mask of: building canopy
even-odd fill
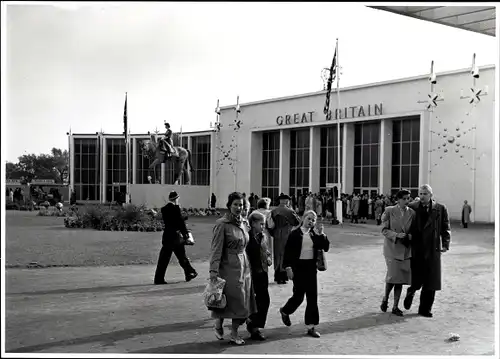
[[[390,12],[419,19],[478,33],[491,36],[495,36],[496,26],[496,8],[493,6],[368,6],[371,8]]]

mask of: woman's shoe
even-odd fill
[[[392,310],[392,314],[394,314],[394,315],[402,317],[403,316],[403,312],[398,308],[393,308]]]
[[[313,326],[313,328],[308,329],[307,334],[308,335],[315,338],[320,338],[320,333],[316,331],[316,330]]]
[[[237,345],[241,345],[245,344],[245,342],[242,338],[238,336],[239,337],[231,337],[230,342],[232,344]]]
[[[380,308],[382,312],[386,312],[388,308],[388,300],[383,300],[381,304]]]
[[[214,328],[215,335],[218,340],[223,340],[224,338],[224,332],[223,327],[219,328],[215,327]]]

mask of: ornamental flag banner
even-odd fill
[[[330,99],[333,80],[336,78],[337,58],[338,42],[337,42],[334,55],[330,69],[330,73],[327,84],[327,90],[325,104],[324,109],[324,113],[327,117],[327,120],[329,120],[329,116],[331,116],[330,111],[329,113],[330,105]]]
[[[127,92],[126,95],[124,109],[124,113],[123,117],[124,125],[125,143],[127,143],[128,138],[127,133],[128,135],[127,129],[128,125],[127,120]]]

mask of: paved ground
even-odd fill
[[[400,355],[417,354],[438,355],[443,354],[494,355],[494,227],[485,227],[453,230],[453,249],[443,257],[444,290],[438,293],[434,310],[435,318],[429,319],[416,316],[414,307],[402,319],[379,311],[385,267],[381,251],[382,238],[378,234],[379,228],[372,225],[347,226],[326,228],[333,246],[328,254],[329,270],[319,274],[319,300],[321,323],[317,329],[323,334],[320,340],[304,336],[303,318],[305,305],[292,316],[293,325],[289,328],[283,326],[277,311],[291,294],[292,286],[270,285],[271,305],[266,331],[270,340],[238,347],[230,346],[226,341],[216,341],[212,331],[212,322],[201,298],[206,281],[208,264],[202,258],[194,263],[201,276],[189,283],[183,282],[183,274],[177,265],[171,266],[166,274],[170,284],[165,286],[151,286],[154,265],[97,266],[33,269],[9,268],[6,272],[6,352],[73,353],[192,353],[225,354],[303,354]],[[87,240],[97,246],[97,239],[90,233],[99,233],[105,241],[113,237],[107,232],[80,231],[86,235],[81,241]],[[38,238],[34,233],[44,230],[43,222],[33,219],[37,224],[30,233],[28,224],[24,226],[23,236]],[[29,253],[42,253],[48,248],[43,240],[32,240]],[[7,260],[8,264],[13,235],[19,231],[9,227],[9,214],[7,217]],[[445,342],[450,332],[460,333],[461,341],[453,343]],[[51,229],[56,235],[67,229]],[[84,244],[75,247],[84,254]],[[150,254],[156,258],[157,244]],[[192,220],[201,228],[204,221]],[[54,226],[48,217],[46,228]],[[146,234],[157,240],[159,234]]]

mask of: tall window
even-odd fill
[[[99,155],[100,151],[97,137],[84,139],[76,138],[74,140],[74,188],[76,196],[76,200],[88,200],[95,201],[100,199],[100,159]]]
[[[395,193],[402,188],[409,189],[413,197],[417,196],[418,192],[419,164],[420,136],[420,117],[412,117],[412,118],[400,120],[393,120],[392,168],[391,192]]]
[[[365,123],[359,123],[355,125],[354,163],[354,191],[360,193],[364,191],[373,191],[378,188],[379,152],[379,140],[380,122],[367,122]]]
[[[272,205],[277,205],[277,198],[279,195],[279,170],[280,172],[279,164],[280,142],[280,132],[276,131],[272,132],[265,132],[262,134],[263,138],[262,165],[262,188],[261,197],[270,197]]]
[[[210,152],[211,136],[209,135],[204,135],[202,136],[195,136],[191,137],[192,145],[191,149],[192,159],[192,163],[194,168],[194,172],[192,172],[192,179],[191,183],[194,185],[201,185],[205,186],[210,185],[210,162],[211,150]]]
[[[107,138],[106,141],[106,200],[109,201],[116,200],[114,193],[119,192],[126,192],[126,180],[127,176],[126,172],[126,147],[124,138]],[[129,183],[132,182],[131,170],[132,166],[132,153],[129,140]]]
[[[337,126],[323,127],[321,128],[320,171],[320,191],[326,191],[327,189],[326,183],[339,183],[340,181],[338,177],[338,152],[340,148],[341,164],[342,162],[343,127],[341,124],[340,133],[340,146],[338,145]],[[342,169],[340,175],[342,179]]]
[[[149,140],[149,138],[137,138],[136,141],[136,184],[149,184],[148,177],[150,174],[153,178],[152,169],[150,172],[149,167],[154,160],[146,156],[146,152],[143,148],[143,142]]]
[[[303,192],[304,189],[308,191],[309,185],[309,167],[310,137],[310,131],[308,127],[307,129],[303,129],[291,131],[290,174],[290,195],[295,194],[296,196],[298,191]]]

